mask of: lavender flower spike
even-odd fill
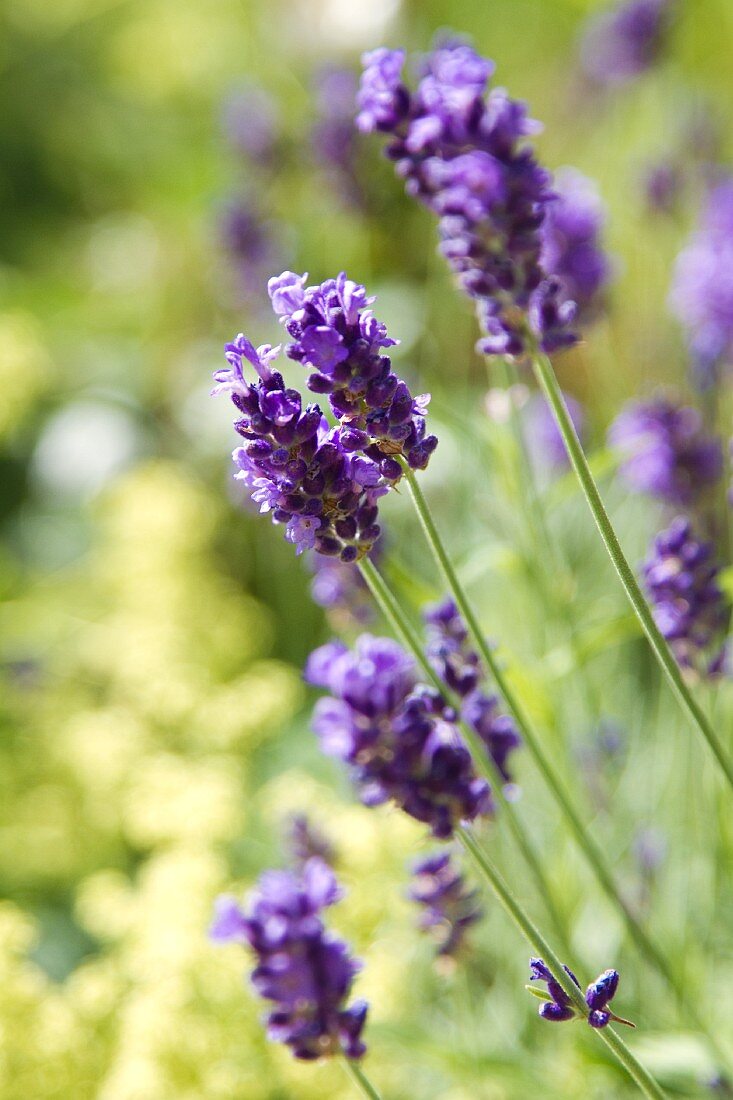
[[[724,637],[730,611],[718,582],[719,566],[715,563],[713,545],[695,539],[689,520],[678,516],[667,529],[657,536],[643,569],[643,577],[657,625],[669,644],[680,666],[704,676],[720,675],[726,656]]]
[[[450,852],[437,852],[418,861],[412,866],[413,882],[408,896],[423,908],[419,922],[420,928],[434,935],[438,957],[455,957],[463,945],[467,929],[481,918],[482,912],[477,902],[477,891],[467,890],[461,870],[455,866]]]
[[[268,283],[273,309],[280,318],[292,340],[286,347],[286,354],[310,371],[306,385],[315,393],[328,394],[332,410],[341,423],[341,446],[348,452],[361,451],[378,466],[382,476],[391,481],[397,480],[403,472],[395,457],[402,454],[413,469],[424,469],[437,443],[437,437],[426,434],[426,412],[429,394],[414,398],[407,386],[391,369],[391,359],[382,351],[396,344],[369,308],[375,299],[368,296],[363,286],[348,279],[344,272],[320,285],[306,286],[306,277],[286,271]]]
[[[434,836],[448,839],[461,821],[471,821],[491,809],[489,785],[475,774],[469,753],[438,694],[417,682],[414,661],[395,641],[362,634],[352,651],[340,643],[330,643],[311,654],[304,671],[307,682],[327,689],[331,695],[318,701],[314,713],[313,726],[324,752],[349,764],[366,806],[391,801],[415,819],[429,825]]]
[[[258,963],[252,973],[252,984],[259,995],[275,1004],[267,1019],[268,1038],[286,1044],[297,1059],[308,1060],[341,1054],[353,1059],[361,1058],[366,1049],[361,1037],[368,1009],[362,1000],[345,1005],[360,964],[351,958],[344,943],[327,932],[320,917],[323,909],[337,901],[341,895],[334,873],[321,859],[307,860],[300,873],[272,870],[262,875],[246,909],[241,909],[233,898],[219,899],[210,935],[217,943],[236,942],[250,946]]]
[[[262,512],[270,512],[274,523],[285,525],[285,538],[295,545],[297,554],[309,549],[352,563],[368,552],[381,532],[377,520],[377,501],[388,489],[376,463],[344,446],[341,427],[330,429],[317,404],[303,408],[300,392],[286,387],[282,375],[271,366],[281,350],[264,344],[257,349],[241,334],[225,348],[229,368],[216,371],[214,394],[228,392],[239,415],[234,427],[245,442],[233,455],[241,479]],[[254,369],[256,381],[247,380],[245,369]]]
[[[364,55],[357,125],[364,131],[381,131],[391,135],[386,151],[410,194],[421,201],[439,218],[440,248],[464,291],[476,301],[485,335],[479,346],[486,354],[524,355],[530,331],[548,352],[575,342],[570,329],[575,306],[564,297],[560,280],[547,278],[540,261],[542,245],[540,228],[548,203],[554,198],[549,174],[537,162],[524,140],[538,129],[521,103],[511,100],[503,89],[487,90],[494,66],[465,43],[448,41],[438,46],[427,58],[421,80],[411,93],[401,81],[403,54],[380,50]]]
[[[632,488],[670,504],[690,505],[697,501],[704,490],[715,484],[723,471],[723,453],[720,441],[705,434],[700,415],[694,408],[676,405],[663,397],[652,401],[629,404],[619,415],[610,428],[608,441],[624,455],[621,473]]]

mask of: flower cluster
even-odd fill
[[[242,334],[225,348],[229,368],[215,372],[215,393],[227,391],[240,414],[234,428],[247,442],[232,454],[239,469],[235,476],[242,480],[262,512],[272,512],[273,522],[285,524],[286,538],[296,546],[297,553],[314,548],[321,553],[352,562],[367,552],[379,535],[376,500],[386,491],[376,463],[343,448],[340,427],[330,429],[317,404],[302,408],[301,394],[286,387],[282,375],[269,366],[280,350],[264,344],[256,350]],[[243,371],[246,360],[259,376],[255,383],[247,380]]]
[[[723,455],[720,441],[705,434],[700,415],[694,408],[677,405],[666,399],[660,398],[653,401],[632,403],[621,412],[610,429],[608,441],[625,455],[620,471],[632,488],[670,504],[689,505],[697,501],[702,491],[711,486],[720,478],[723,468]]]
[[[318,648],[309,658],[304,675],[310,683],[328,690],[331,696],[318,701],[312,721],[324,752],[348,763],[358,784],[363,802],[371,806],[390,800],[414,818],[430,826],[434,836],[447,839],[462,820],[470,821],[491,809],[489,785],[474,773],[470,755],[438,694],[417,683],[414,662],[395,641],[362,634],[352,651],[337,641]]]
[[[252,974],[252,984],[259,995],[276,1004],[267,1021],[268,1038],[287,1044],[296,1058],[307,1060],[342,1053],[352,1059],[360,1058],[366,1049],[361,1037],[367,1014],[367,1003],[358,1000],[346,1007],[353,980],[361,966],[350,957],[346,945],[325,930],[320,912],[338,900],[341,893],[332,870],[319,858],[308,859],[301,872],[271,871],[264,873],[245,911],[232,896],[219,897],[210,934],[215,943],[244,943],[252,949],[258,962]]]
[[[585,29],[581,45],[581,61],[586,75],[597,84],[606,86],[623,84],[638,76],[651,67],[660,55],[670,26],[674,0],[624,0],[614,8],[593,17]]]
[[[439,219],[441,250],[466,293],[476,300],[485,336],[478,346],[487,354],[523,355],[530,337],[549,352],[572,343],[573,303],[564,299],[559,279],[546,279],[541,263],[541,224],[547,206],[553,199],[550,175],[539,164],[524,139],[539,129],[528,117],[525,105],[511,99],[503,89],[487,89],[495,66],[464,43],[448,41],[430,53],[415,91],[410,92],[401,79],[405,53],[381,48],[363,56],[364,69],[358,98],[357,126],[365,132],[378,131],[390,134],[387,151],[410,194],[424,203]]]
[[[333,413],[341,422],[341,446],[351,453],[361,451],[377,464],[382,475],[391,482],[400,478],[402,469],[395,456],[402,455],[413,469],[424,469],[437,443],[436,437],[426,435],[425,417],[429,394],[414,398],[406,384],[392,371],[390,358],[381,352],[396,343],[368,307],[374,302],[363,286],[348,279],[344,273],[319,285],[306,286],[307,277],[285,272],[268,283],[268,290],[275,313],[279,315],[292,341],[286,347],[286,354],[311,372],[307,380],[308,389],[318,394],[328,394]]]
[[[285,836],[285,846],[294,867],[302,869],[311,858],[317,858],[327,864],[332,865],[335,857],[334,847],[326,837],[317,829],[313,825],[305,813],[296,813],[291,816],[286,823]]]
[[[437,954],[443,957],[455,956],[463,945],[466,930],[481,919],[482,912],[477,900],[477,892],[467,888],[461,870],[455,865],[450,852],[437,852],[419,860],[412,867],[413,881],[408,896],[423,908],[418,924],[422,930],[431,932],[435,938]]]
[[[719,183],[710,192],[700,224],[690,242],[677,259],[670,299],[671,308],[687,330],[690,347],[695,363],[695,376],[701,387],[705,388],[713,383],[721,366],[730,363],[733,352],[733,177]]]
[[[609,260],[600,243],[604,220],[604,208],[595,184],[578,170],[567,168],[557,173],[554,182],[556,197],[547,205],[541,229],[542,241],[541,264],[546,272],[560,280],[564,300],[576,302],[578,323],[591,321],[602,306],[602,297],[611,275]]]
[[[497,697],[485,693],[479,686],[486,674],[478,655],[470,645],[466,627],[455,603],[450,598],[427,610],[424,615],[426,627],[426,653],[432,666],[449,689],[462,698],[461,716],[480,736],[504,780],[509,782],[511,778],[508,768],[508,756],[522,742],[511,717],[501,714]]]
[[[710,676],[720,673],[725,659],[725,646],[720,642],[729,616],[724,595],[718,583],[719,568],[715,560],[712,544],[695,539],[689,519],[677,517],[670,526],[656,537],[650,554],[643,567],[643,575],[656,623],[681,666]]]
[[[548,999],[539,1007],[539,1016],[552,1022],[563,1022],[577,1017],[581,1014],[543,960],[539,958],[531,958],[530,963],[530,981],[542,981],[546,983]],[[616,970],[608,969],[586,988],[585,999],[589,1011],[586,1017],[588,1024],[595,1029],[605,1028],[612,1020],[634,1027],[631,1022],[615,1015],[608,1007],[618,989],[619,975]],[[563,969],[577,987],[581,988],[577,978],[568,967],[564,965]]]

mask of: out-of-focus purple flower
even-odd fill
[[[242,334],[226,347],[227,368],[215,372],[215,393],[228,392],[239,415],[234,428],[245,441],[232,455],[239,471],[235,476],[243,482],[262,512],[271,512],[273,522],[285,525],[285,538],[295,545],[297,554],[309,548],[349,563],[365,555],[381,533],[377,521],[377,499],[388,490],[376,463],[343,447],[340,427],[330,429],[317,404],[303,408],[300,392],[286,387],[282,375],[271,367],[280,350],[265,344],[256,349]],[[253,371],[258,378],[249,382],[244,371]]]
[[[576,303],[578,323],[586,323],[595,317],[603,305],[603,293],[610,279],[611,266],[600,241],[606,214],[596,184],[576,169],[566,168],[557,173],[554,180],[554,188],[557,197],[547,204],[541,229],[542,241],[541,263],[546,273],[560,280],[563,298]]]
[[[292,863],[296,869],[302,869],[310,859],[317,858],[332,866],[335,858],[335,851],[333,846],[327,838],[314,826],[305,813],[292,814],[286,824],[285,833],[285,845]]]
[[[377,130],[390,134],[386,151],[410,194],[421,201],[439,218],[440,248],[464,291],[476,301],[484,336],[478,347],[487,354],[521,355],[526,351],[529,331],[547,352],[573,343],[570,327],[574,314],[573,303],[564,299],[559,281],[546,277],[540,261],[541,245],[540,227],[546,206],[553,198],[550,176],[538,163],[524,139],[538,129],[522,104],[509,98],[504,89],[487,90],[494,65],[463,42],[446,41],[429,54],[415,92],[410,92],[402,81],[403,53],[380,49],[364,56],[357,125],[366,132]]]
[[[511,783],[511,776],[508,769],[508,759],[511,752],[522,744],[512,718],[500,712],[498,698],[483,691],[480,685],[487,675],[478,655],[471,646],[467,628],[453,600],[449,598],[426,609],[423,615],[426,631],[426,654],[430,663],[449,690],[462,698],[461,717],[480,737],[504,780]]]
[[[597,84],[606,86],[623,84],[642,74],[656,62],[662,52],[671,23],[674,5],[673,0],[624,0],[612,8],[592,16],[584,29],[580,50],[582,66],[587,76]]]
[[[276,101],[265,89],[255,84],[241,86],[231,94],[225,102],[222,113],[222,120],[224,131],[231,145],[242,155],[255,162],[266,162],[270,160],[279,139],[281,121],[280,114]]]
[[[414,818],[429,825],[434,836],[447,839],[462,820],[470,821],[491,809],[489,785],[474,773],[471,758],[455,726],[448,718],[442,698],[417,682],[413,660],[394,641],[362,634],[352,651],[339,643],[331,643],[313,652],[306,666],[305,675],[309,682],[327,689],[331,694],[316,704],[313,724],[324,752],[349,764],[365,804],[374,805],[390,800]]]
[[[538,958],[530,958],[530,981],[541,981],[546,983],[547,991],[551,999],[542,1003],[539,1007],[538,1012],[541,1017],[552,1022],[562,1022],[573,1018],[578,1014],[570,998],[542,959]],[[565,964],[562,968],[580,990],[580,985],[572,971]]]
[[[670,213],[676,206],[684,184],[683,175],[679,165],[667,160],[648,166],[644,172],[642,181],[647,204],[651,210],[663,213]]]
[[[718,583],[719,568],[715,560],[713,544],[696,540],[689,520],[678,516],[668,528],[657,536],[643,568],[643,577],[657,625],[670,646],[681,667],[694,670],[701,675],[713,676],[721,673],[725,659],[725,644],[723,638],[729,615],[724,595]]]
[[[236,271],[240,292],[253,297],[259,291],[279,257],[275,226],[267,219],[254,201],[247,197],[239,197],[231,200],[223,206],[219,216],[219,235],[223,248]]]
[[[360,964],[351,958],[345,944],[326,931],[320,913],[342,895],[332,870],[321,860],[315,857],[306,862],[300,872],[270,871],[262,875],[246,909],[241,909],[232,897],[218,900],[211,936],[217,943],[236,942],[250,946],[258,962],[251,977],[256,993],[275,1004],[267,1019],[268,1038],[286,1044],[297,1059],[309,1060],[340,1054],[357,1060],[366,1050],[361,1035],[367,1016],[367,1003],[358,1000],[345,1007]]]
[[[721,182],[711,190],[699,226],[677,259],[670,296],[670,306],[687,331],[689,346],[695,362],[695,378],[702,389],[714,383],[720,366],[730,364],[733,353],[733,177]]]
[[[314,555],[312,559],[313,573],[310,589],[313,600],[328,612],[329,621],[364,624],[369,622],[374,617],[373,604],[368,590],[358,569],[352,564],[346,564],[335,558]],[[381,538],[372,552],[373,559],[381,542]]]
[[[319,115],[312,132],[312,148],[319,165],[324,169],[345,201],[353,205],[360,204],[363,197],[356,170],[356,161],[358,132],[355,126],[355,99],[358,79],[352,70],[341,66],[327,65],[319,69],[315,77],[316,103]]]
[[[609,430],[609,442],[625,456],[620,470],[628,484],[636,491],[642,492],[670,504],[692,505],[702,492],[716,483],[722,474],[723,454],[720,441],[705,434],[700,415],[694,408],[677,405],[663,397],[647,402],[632,402],[620,413]]]
[[[451,853],[446,851],[432,854],[414,863],[412,869],[413,880],[408,896],[423,908],[418,922],[420,928],[431,933],[435,941],[438,956],[456,956],[463,945],[468,928],[479,920],[483,914],[479,904],[477,891],[468,889],[461,871],[455,863]]]
[[[341,422],[340,441],[343,448],[350,452],[362,452],[384,478],[393,481],[400,479],[402,469],[395,456],[402,455],[413,469],[424,469],[437,443],[437,437],[426,433],[426,413],[429,395],[413,397],[408,387],[391,369],[391,359],[382,351],[396,344],[368,307],[374,302],[362,285],[352,281],[343,273],[319,285],[305,286],[306,277],[285,272],[267,284],[274,311],[279,315],[292,341],[286,347],[286,354],[310,371],[306,384],[315,393],[328,394],[332,410]]]
[[[531,461],[537,472],[560,471],[569,468],[569,461],[563,440],[553,415],[543,395],[536,393],[531,396],[521,410],[521,417],[525,425],[525,438]],[[565,392],[564,397],[567,408],[576,431],[582,440],[585,434],[585,412],[580,402]]]

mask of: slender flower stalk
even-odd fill
[[[343,1064],[347,1074],[356,1087],[367,1100],[382,1100],[381,1095],[366,1075],[360,1065],[352,1059],[344,1058]]]
[[[581,1015],[587,1019],[589,1014],[588,1006],[581,990],[570,978],[559,958],[513,895],[501,876],[478,844],[471,830],[465,827],[458,831],[458,837],[482,877],[487,883],[509,916],[535,952],[547,960],[558,983]],[[594,1029],[607,1044],[643,1094],[655,1100],[664,1100],[664,1093],[651,1075],[637,1059],[611,1027]]]
[[[683,981],[639,922],[618,888],[601,850],[589,834],[586,825],[544,749],[538,735],[529,720],[484,635],[438,532],[419,483],[409,471],[406,478],[420,521],[434,557],[482,658],[488,667],[507,706],[515,721],[523,739],[573,836],[605,894],[618,911],[640,952],[657,970],[674,993],[680,1008],[693,1026],[705,1036],[715,1056],[724,1062],[728,1059],[688,998]]]
[[[538,382],[553,411],[570,459],[597,527],[629,600],[657,659],[679,702],[710,748],[733,791],[733,760],[685,680],[676,659],[658,626],[631,567],[622,549],[599,492],[566,406],[551,361],[536,347],[532,355],[533,369]]]
[[[469,747],[477,770],[489,780],[493,794],[501,803],[501,811],[533,877],[537,891],[541,896],[559,939],[564,947],[569,941],[566,924],[554,901],[552,889],[543,869],[542,861],[513,806],[504,793],[504,780],[496,765],[476,731],[465,722],[458,722],[461,733]],[[418,635],[381,575],[369,558],[364,558],[357,564],[377,605],[396,635],[413,655],[427,680],[455,706],[459,708],[460,702],[439,678],[427,659]]]

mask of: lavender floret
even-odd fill
[[[538,958],[530,958],[530,981],[542,981],[546,983],[547,991],[552,1000],[543,1002],[539,1007],[538,1012],[541,1017],[552,1022],[562,1022],[574,1018],[577,1013],[570,998],[542,959]],[[572,971],[565,964],[562,968],[580,990],[580,985]]]
[[[300,872],[270,871],[263,874],[245,909],[241,908],[233,897],[218,898],[210,936],[217,943],[237,942],[251,947],[257,963],[250,979],[258,994],[276,1005],[267,1018],[268,1038],[286,1044],[297,1059],[310,1060],[343,1053],[350,1058],[360,1058],[366,1049],[361,1037],[368,1009],[362,1000],[346,1004],[360,964],[350,957],[346,944],[327,932],[321,918],[322,910],[337,901],[342,895],[332,870],[319,858],[308,859]]]
[[[464,945],[467,929],[481,919],[482,911],[478,901],[478,892],[467,888],[463,875],[450,852],[438,852],[423,858],[415,863],[412,868],[413,881],[408,896],[423,908],[418,922],[421,929],[431,933],[435,940],[437,956],[455,957]]]
[[[311,654],[304,674],[310,683],[327,689],[331,694],[316,704],[313,723],[323,751],[349,764],[364,803],[371,806],[390,800],[414,818],[430,826],[433,835],[442,839],[449,838],[460,821],[470,821],[491,810],[489,785],[475,774],[469,754],[439,695],[417,682],[414,663],[395,641],[362,634],[352,651],[340,643],[330,643]]]

